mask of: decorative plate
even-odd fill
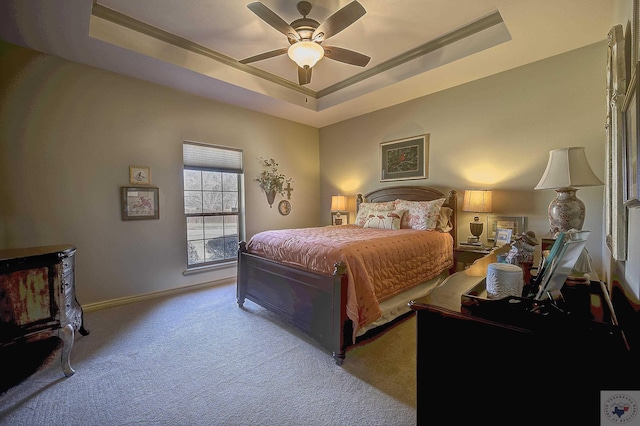
[[[278,210],[281,215],[288,215],[291,211],[291,206],[290,202],[286,200],[282,200],[278,205]]]

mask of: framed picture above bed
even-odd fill
[[[381,170],[380,181],[390,181],[420,179],[426,179],[428,176],[428,164],[429,134],[423,135],[381,143],[379,155],[381,164]]]

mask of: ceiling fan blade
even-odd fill
[[[288,48],[282,48],[275,50],[271,51],[262,53],[248,58],[243,59],[238,62],[245,64],[262,60],[267,59],[281,55],[287,53]]]
[[[367,65],[371,58],[363,54],[357,52],[342,48],[331,46],[323,46],[326,57],[330,59],[349,64],[358,66],[363,67]]]
[[[311,38],[312,40],[320,42],[329,38],[343,30],[352,24],[365,14],[367,12],[364,8],[358,1],[354,0],[336,12],[324,21],[314,32]]]
[[[300,85],[304,85],[310,83],[311,79],[312,72],[312,68],[308,67],[304,68],[298,67],[298,77],[299,83]]]
[[[296,30],[269,8],[260,2],[253,2],[247,5],[248,8],[264,21],[271,26],[288,37],[299,41],[300,37]]]

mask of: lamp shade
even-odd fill
[[[311,41],[301,41],[291,45],[288,49],[288,56],[301,68],[309,67],[310,68],[314,66],[324,55],[324,50],[318,43]]]
[[[333,211],[342,211],[346,210],[347,206],[347,197],[343,195],[335,195],[337,196],[332,196],[331,209]]]
[[[577,187],[596,186],[603,185],[603,183],[593,172],[587,160],[584,147],[571,147],[550,150],[548,163],[543,175],[535,189],[553,189]]]
[[[492,211],[492,190],[476,190],[468,189],[470,190],[465,190],[464,195],[462,209],[463,211],[481,213],[486,213]]]

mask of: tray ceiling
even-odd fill
[[[369,64],[363,68],[323,58],[314,68],[311,83],[301,87],[297,82],[297,66],[285,55],[243,65],[239,60],[267,51],[289,46],[286,37],[267,24],[246,7],[249,2],[218,0],[105,0],[74,2],[50,2],[46,0],[1,2],[0,7],[0,39],[79,62],[318,127],[399,103],[603,40],[612,24],[612,4],[601,0],[402,0],[359,0],[367,13],[324,44],[356,51],[371,57]],[[313,7],[308,17],[321,23],[351,0],[310,1]],[[294,0],[263,0],[264,5],[288,22],[301,18]]]

